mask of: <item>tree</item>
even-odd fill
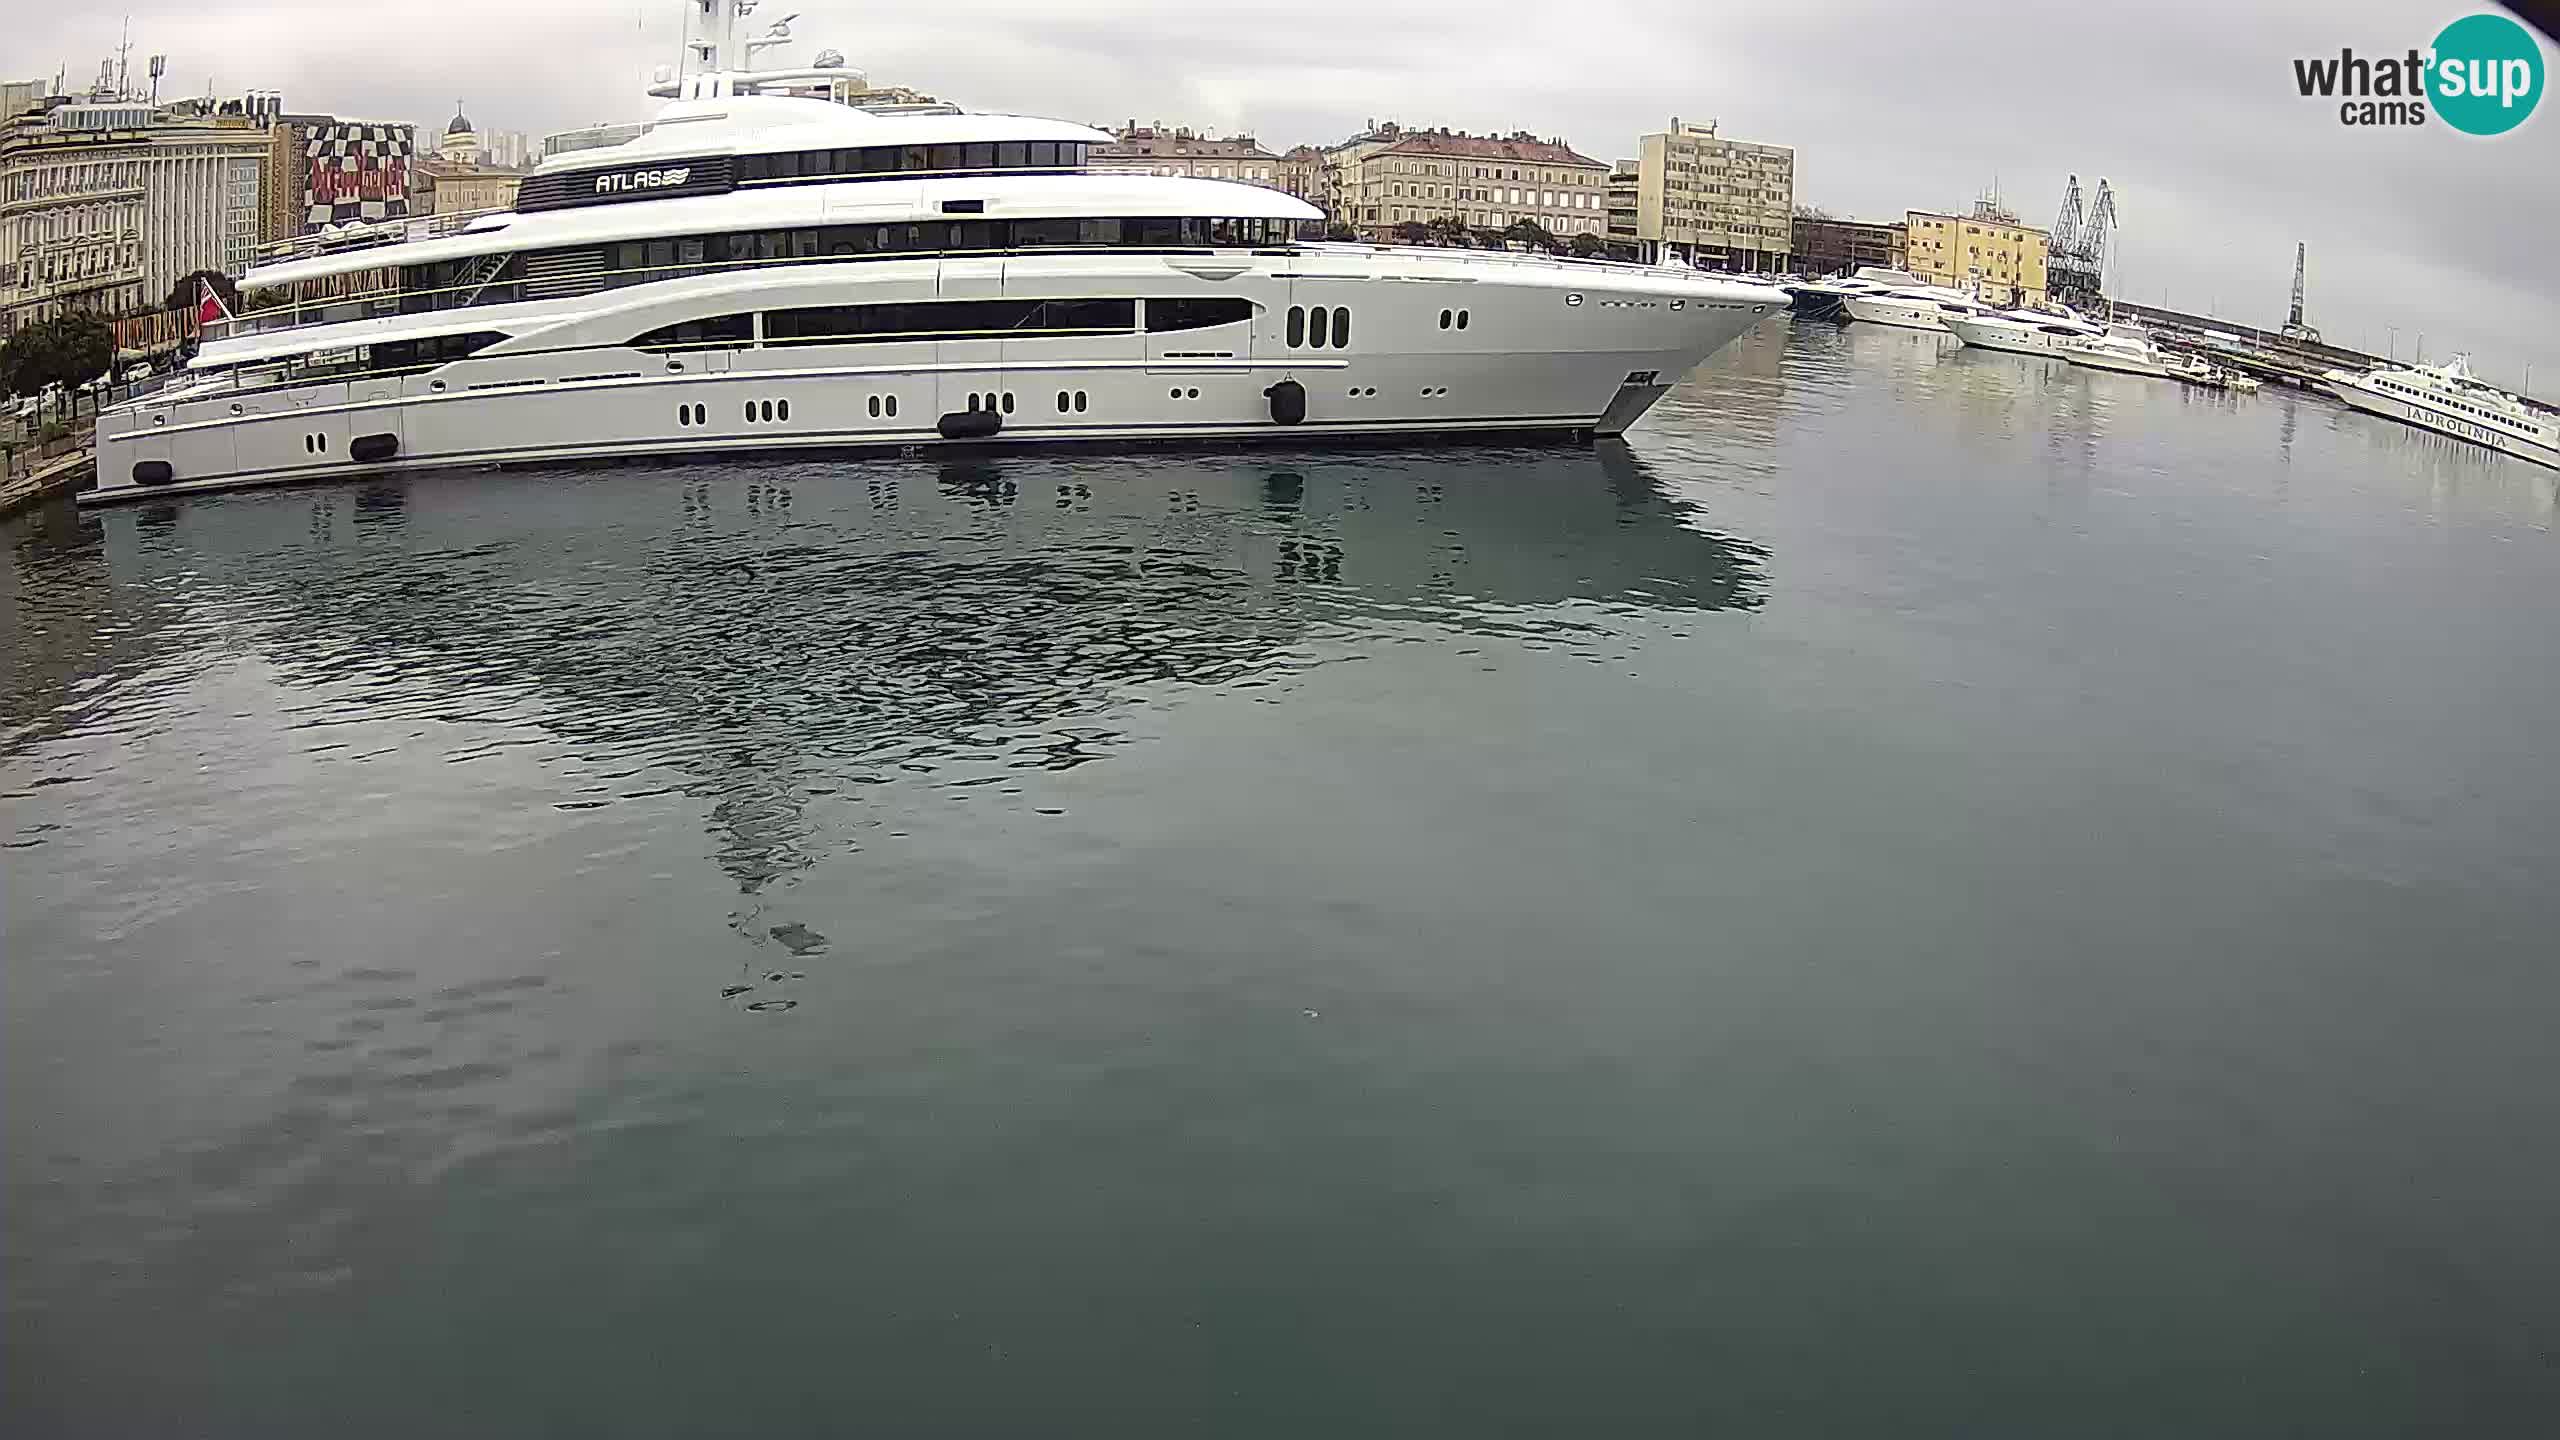
[[[1462,217],[1453,214],[1434,218],[1428,224],[1429,238],[1435,243],[1464,248],[1471,244],[1466,223]]]
[[[1398,239],[1403,243],[1416,245],[1425,243],[1431,237],[1428,227],[1419,221],[1407,220],[1397,224],[1396,231]]]
[[[228,310],[235,315],[240,312],[241,302],[237,284],[229,275],[216,270],[198,270],[176,280],[162,307],[170,312],[193,312],[201,303],[200,284],[209,284]]]
[[[1521,243],[1530,249],[1554,253],[1560,250],[1559,244],[1552,234],[1533,220],[1524,217],[1512,222],[1502,234],[1504,241]]]
[[[0,350],[0,381],[13,396],[36,395],[57,384],[67,393],[75,414],[79,387],[105,373],[114,359],[114,336],[105,322],[87,312],[68,312],[19,329]]]
[[[1588,232],[1575,234],[1570,243],[1571,254],[1581,258],[1598,258],[1607,252],[1607,245],[1598,235]]]

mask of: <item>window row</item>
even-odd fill
[[[1351,339],[1351,313],[1347,307],[1293,307],[1288,312],[1286,327],[1286,342],[1290,347],[1306,346],[1310,348],[1347,347]]]
[[[961,300],[803,307],[762,312],[761,343],[772,346],[958,338],[987,338],[1130,333],[1139,327],[1139,301],[1106,298]],[[756,316],[742,313],[680,322],[646,331],[628,342],[637,349],[664,351],[757,343]],[[1222,298],[1147,300],[1144,329],[1154,334],[1248,321],[1253,310],[1250,300]]]
[[[859,147],[736,156],[734,163],[736,180],[741,184],[901,173],[974,171],[1001,169],[1075,169],[1086,163],[1088,145],[1083,141],[1009,142]]]
[[[926,254],[1059,248],[1183,249],[1287,245],[1296,239],[1296,222],[1261,218],[1191,217],[1137,217],[1029,220],[960,220],[810,227],[622,241],[597,247],[512,254],[490,268],[488,256],[403,267],[397,309],[403,313],[573,295],[759,264]]]

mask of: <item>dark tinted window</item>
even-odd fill
[[[749,314],[735,314],[682,322],[648,331],[628,342],[636,348],[657,351],[749,343],[753,338],[753,320]]]
[[[1011,334],[1076,333],[1132,329],[1135,323],[1135,301],[1117,299],[1083,300],[1032,300],[1012,299],[812,307],[766,312],[765,337],[768,344],[842,343],[936,337],[999,337]]]
[[[371,365],[381,370],[411,369],[443,364],[462,358],[508,337],[502,332],[473,332],[414,340],[377,343],[371,349]]]
[[[1149,299],[1146,309],[1146,329],[1151,332],[1183,331],[1233,323],[1249,319],[1252,312],[1251,302],[1240,298]]]

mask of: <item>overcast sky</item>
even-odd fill
[[[1636,137],[1679,117],[1717,120],[1729,136],[1796,147],[1799,201],[1845,216],[1895,220],[1908,208],[1962,208],[1993,185],[2030,224],[2051,224],[2068,174],[2111,180],[2120,196],[2115,293],[2270,326],[2283,320],[2296,239],[2310,244],[2310,317],[2336,342],[2409,355],[2422,331],[2430,360],[2466,346],[2488,378],[2512,385],[2529,359],[2538,395],[2559,396],[2560,103],[2547,100],[2519,132],[2483,141],[2433,122],[2417,129],[2343,127],[2335,104],[2298,98],[2290,61],[2350,47],[2378,57],[2425,45],[2446,22],[2481,6],[2357,0],[2166,0],[2106,8],[2009,0],[1836,0],[1705,6],[1626,0],[1306,0],[1263,6],[1154,0],[995,0],[965,5],[909,0],[766,0],[756,22],[799,10],[794,61],[834,45],[877,83],[913,85],[976,109],[1253,130],[1273,149],[1342,139],[1370,119],[1556,135],[1601,161],[1636,154]],[[129,0],[135,56],[168,53],[171,91],[280,88],[288,108],[441,126],[459,97],[482,128],[543,131],[647,115],[646,72],[677,56],[674,0],[216,0]],[[89,75],[118,40],[113,10],[22,6],[0,36],[0,76]]]

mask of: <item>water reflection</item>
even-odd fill
[[[1125,739],[1116,718],[1130,701],[1224,686],[1271,686],[1384,630],[1433,629],[1544,639],[1606,624],[1611,612],[1750,608],[1761,604],[1762,552],[1712,529],[1622,445],[1589,450],[1475,449],[1404,454],[1027,459],[534,472],[247,495],[81,518],[69,538],[44,529],[22,536],[14,565],[42,627],[26,636],[8,696],[17,752],[54,735],[155,724],[154,686],[83,712],[68,697],[99,675],[166,659],[164,691],[218,655],[253,653],[284,695],[289,726],[336,753],[429,746],[447,763],[537,754],[560,810],[591,809],[674,790],[703,802],[714,857],[749,901],[861,837],[827,801],[886,783],[1019,796],[1022,771],[1071,769],[1107,756]],[[750,936],[808,954],[824,937],[783,938],[751,902],[737,921]]]

